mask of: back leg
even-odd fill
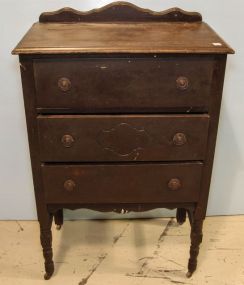
[[[54,220],[56,225],[56,229],[59,230],[60,230],[63,224],[63,209],[61,209],[57,211],[54,215]]]
[[[186,209],[182,208],[177,208],[176,217],[176,221],[177,219],[178,224],[183,225],[186,220]]]

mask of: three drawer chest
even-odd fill
[[[202,227],[206,212],[214,154],[227,54],[234,52],[202,19],[200,13],[191,13],[175,8],[162,12],[155,12],[137,7],[125,2],[116,2],[99,9],[86,12],[80,12],[67,7],[55,12],[46,12],[40,15],[39,22],[34,24],[14,50],[13,54],[19,55],[34,185],[41,240],[45,262],[45,279],[49,279],[54,271],[51,227],[53,220],[60,229],[63,223],[63,209],[87,208],[102,211],[115,211],[120,213],[132,211],[145,211],[157,208],[177,209],[176,218],[179,224],[184,223],[188,215],[191,226],[191,242],[187,276],[190,277],[196,269],[199,246],[202,240]]]

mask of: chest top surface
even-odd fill
[[[154,12],[146,9],[142,9],[125,2],[117,2],[89,12],[79,12],[69,8],[65,8],[55,12],[43,13],[40,17],[39,22],[33,25],[13,51],[12,54],[65,54],[74,53],[78,54],[91,53],[174,53],[186,54],[191,53],[218,54],[235,53],[206,23],[202,22],[202,16],[198,13],[194,13],[186,12],[178,8],[169,9],[163,12]]]

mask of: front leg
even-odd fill
[[[188,270],[187,277],[190,278],[197,267],[197,259],[199,252],[200,245],[202,241],[203,233],[202,235],[203,219],[193,219],[191,226],[191,241],[190,254],[190,258],[188,264]]]
[[[45,261],[45,272],[44,279],[46,280],[50,279],[54,271],[53,255],[52,246],[52,234],[51,229],[53,217],[53,214],[47,213],[47,218],[46,216],[45,221],[40,221],[40,237],[41,243],[43,250],[43,254]]]

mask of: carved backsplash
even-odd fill
[[[164,11],[156,12],[149,9],[141,8],[131,3],[120,1],[109,4],[103,7],[84,12],[79,11],[68,7],[55,11],[51,12],[45,12],[40,15],[39,22],[110,22],[114,21],[119,22],[123,21],[138,22],[195,22],[202,21],[202,15],[196,12],[191,12],[185,11],[179,8],[172,8]]]

